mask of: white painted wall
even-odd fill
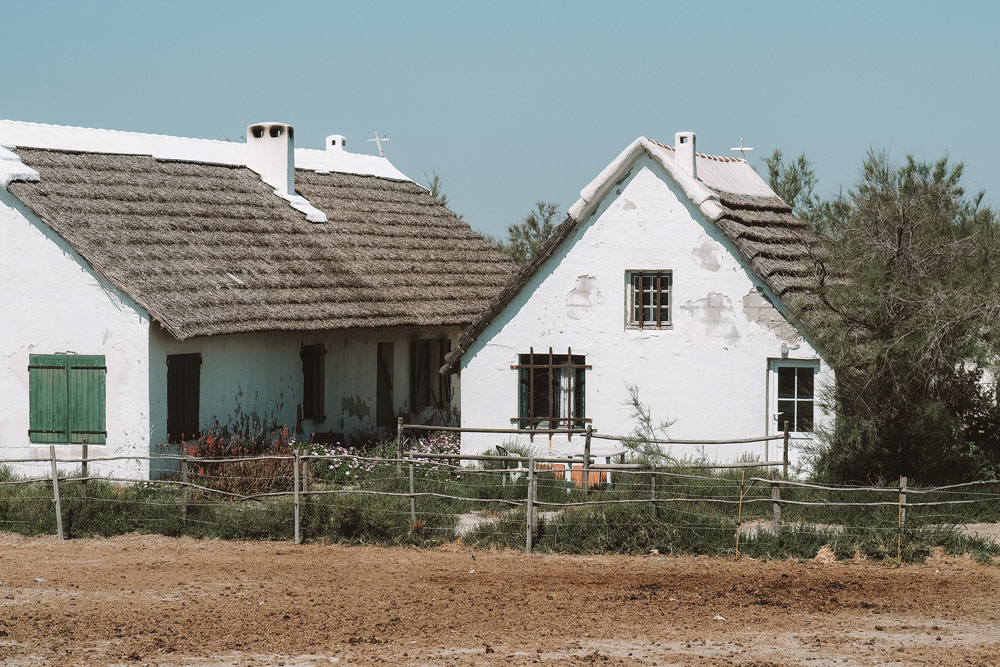
[[[243,429],[256,422],[296,429],[297,406],[302,402],[303,378],[300,351],[302,345],[322,344],[326,346],[325,405],[326,420],[317,424],[307,419],[301,423],[301,432],[306,439],[313,432],[343,433],[349,437],[376,431],[376,359],[378,342],[394,342],[394,401],[397,414],[410,411],[410,341],[417,338],[458,338],[458,327],[406,327],[308,332],[267,332],[205,337],[179,341],[153,326],[150,337],[150,384],[151,442],[156,446],[166,442],[167,397],[166,357],[172,354],[201,353],[199,418],[203,429],[216,425],[230,430]],[[458,382],[454,387],[455,404],[451,412],[435,414],[429,410],[418,418],[425,423],[458,423]]]
[[[778,429],[770,416],[769,359],[782,357],[782,342],[791,347],[789,358],[820,360],[816,351],[791,328],[780,314],[760,295],[764,285],[737,259],[736,251],[714,224],[707,221],[657,163],[644,156],[592,215],[544,265],[463,357],[462,423],[468,427],[511,428],[518,411],[516,355],[534,350],[583,354],[594,369],[587,371],[586,411],[598,433],[627,434],[636,426],[629,413],[627,383],[636,385],[655,420],[676,420],[667,433],[674,439],[722,439],[758,436]],[[626,329],[627,270],[672,270],[673,274],[672,328],[659,331]],[[767,452],[763,444],[705,448],[711,460],[732,460],[744,452],[780,460],[780,447]],[[570,453],[582,452],[582,437],[535,438],[534,446],[543,452]],[[493,435],[463,434],[463,453],[478,453],[509,438]],[[698,455],[696,447],[673,446],[670,453],[679,457]],[[594,440],[594,453],[618,450],[619,444]],[[816,380],[822,384],[832,382],[832,370],[823,362]],[[792,461],[799,460],[798,443],[793,439]],[[827,423],[829,416],[817,413],[817,423]]]
[[[14,466],[19,473],[49,475],[49,445],[30,444],[28,437],[29,413],[28,359],[30,354],[74,353],[106,356],[106,412],[107,444],[89,446],[89,456],[144,456],[148,455],[149,418],[148,317],[144,310],[101,278],[63,240],[6,191],[0,190],[0,304],[4,305],[0,326],[0,464],[7,459],[46,459],[38,464],[19,464]],[[132,460],[92,464],[92,474],[134,477],[146,477],[148,462]],[[80,458],[80,445],[56,445],[57,457]],[[75,470],[79,463],[61,467]]]

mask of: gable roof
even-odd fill
[[[676,149],[640,136],[581,191],[581,197],[570,209],[567,217],[531,259],[521,267],[489,305],[460,336],[457,347],[447,357],[441,373],[457,372],[462,358],[476,340],[581,223],[587,220],[614,186],[628,176],[635,163],[645,155],[658,162],[711,223],[716,224],[763,283],[784,303],[790,305],[809,299],[816,284],[811,256],[817,240],[805,223],[794,216],[791,207],[782,201],[744,159],[697,154],[697,179],[684,172],[674,160]]]
[[[12,150],[39,179],[15,175],[7,189],[72,246],[102,276],[135,301],[176,338],[272,330],[311,330],[416,325],[439,326],[467,325],[494,296],[513,271],[509,262],[487,241],[413,182],[381,176],[296,169],[296,189],[328,218],[326,224],[311,223],[250,169],[240,166],[121,154],[18,147]]]

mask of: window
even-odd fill
[[[377,343],[376,380],[376,427],[392,429],[396,429],[393,384],[394,360],[394,344],[391,342]]]
[[[197,438],[200,428],[199,419],[201,355],[198,353],[167,355],[167,425],[168,441],[172,443]]]
[[[634,271],[629,273],[628,316],[628,326],[639,330],[669,327],[671,323],[670,312],[670,299],[672,279],[672,272],[658,272]]]
[[[325,346],[321,344],[314,345],[303,345],[300,352],[302,362],[303,380],[302,418],[311,420],[318,423],[325,421]]]
[[[585,384],[587,367],[584,355],[573,355],[569,349],[566,354],[553,354],[551,347],[548,353],[534,353],[533,349],[527,354],[519,354],[519,363],[511,367],[518,370],[518,416],[510,421],[518,422],[519,428],[542,429],[582,429],[589,420],[585,416]]]
[[[438,371],[445,363],[445,357],[451,350],[451,341],[445,337],[441,339],[421,339],[411,342],[410,369],[410,403],[413,412],[420,412],[429,407],[437,409],[449,409],[453,397],[451,379],[450,375],[442,375]]]
[[[789,422],[791,432],[813,432],[814,422],[814,378],[818,368],[814,362],[775,362],[772,377],[776,385],[775,423],[777,432],[783,430],[785,421]]]
[[[64,355],[29,355],[29,441],[33,443],[79,443],[106,444],[106,365],[104,356]]]

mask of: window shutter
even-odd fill
[[[529,374],[531,370],[527,368],[520,368],[518,371],[518,414],[520,419],[519,428],[524,429],[529,428],[529,423],[528,419],[529,415],[530,385],[530,378]],[[522,359],[521,364],[526,363],[522,360],[529,355],[521,355]]]
[[[68,408],[69,442],[82,443],[85,439],[92,444],[106,444],[106,369],[104,356],[69,356],[68,361]]]
[[[67,406],[68,384],[68,357],[49,355],[29,355],[29,441],[33,443],[68,443],[68,415]]]

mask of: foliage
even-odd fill
[[[436,172],[432,171],[429,177],[424,172],[424,176],[428,183],[429,194],[441,205],[447,208],[449,205],[449,197],[444,191],[444,179]],[[463,219],[461,215],[455,214],[459,219]]]
[[[506,241],[498,243],[498,249],[517,264],[523,264],[530,260],[542,245],[552,234],[556,228],[559,209],[557,204],[549,202],[537,201],[533,210],[521,222],[510,225],[508,229],[508,237]]]
[[[983,205],[983,195],[967,196],[961,184],[962,165],[949,165],[946,157],[930,164],[908,157],[903,164],[894,164],[884,152],[871,151],[865,159],[858,182],[850,191],[822,202],[814,195],[815,175],[804,155],[788,165],[777,151],[766,161],[772,186],[819,232],[825,242],[813,255],[820,287],[818,303],[798,311],[837,374],[837,384],[822,400],[837,416],[833,429],[824,435],[816,464],[820,476],[839,481],[895,479],[900,474],[929,483],[992,477],[1000,470],[1000,427],[995,376],[1000,328],[1000,227],[992,210]]]
[[[293,462],[287,459],[265,458],[245,461],[245,457],[262,457],[291,456],[296,445],[296,435],[284,427],[267,433],[257,428],[247,436],[230,435],[224,430],[216,428],[206,429],[197,439],[186,442],[182,445],[182,453],[193,460],[189,464],[189,482],[210,488],[244,496],[291,489],[293,481]],[[233,459],[207,461],[202,459]]]
[[[638,463],[662,465],[669,462],[674,462],[673,458],[664,451],[662,446],[654,441],[669,439],[668,430],[675,420],[666,420],[654,421],[649,406],[641,401],[638,386],[626,383],[626,388],[629,394],[629,400],[624,404],[631,409],[630,418],[636,425],[631,433],[622,441],[622,445],[631,451],[632,457]]]

